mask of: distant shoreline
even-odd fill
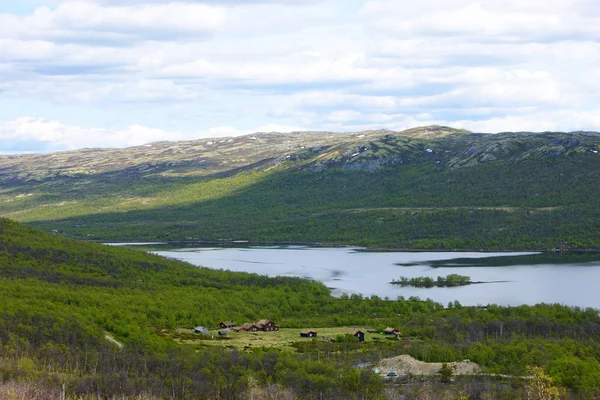
[[[327,248],[348,248],[360,252],[400,252],[425,253],[429,252],[434,253],[438,252],[457,253],[512,253],[517,252],[540,253],[561,253],[560,250],[546,249],[483,249],[479,248],[463,249],[459,248],[447,249],[398,248],[378,247],[366,247],[358,245],[317,242],[277,241],[232,240],[183,240],[161,241],[150,241],[146,242],[137,240],[128,241],[116,240],[96,240],[86,240],[91,242],[115,245],[148,246],[155,245],[164,245],[175,246],[179,245],[185,247],[192,245],[208,245],[234,247],[259,246],[303,246]],[[568,249],[561,252],[566,254],[589,254],[600,253],[600,249]]]
[[[434,288],[454,288],[472,285],[477,284],[502,283],[508,283],[512,281],[477,281],[459,284],[454,285],[438,284],[437,282],[433,282],[431,285],[419,284],[408,282],[399,282],[391,281],[390,284],[395,285],[404,286],[408,286],[418,288],[427,288],[425,289]]]

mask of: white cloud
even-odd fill
[[[0,38],[0,60],[17,60],[21,61],[30,60],[41,60],[53,55],[57,46],[53,42],[38,40],[33,40],[25,41],[8,38]]]
[[[278,55],[273,55],[268,59],[256,59],[248,60],[242,63],[228,62],[216,62],[206,59],[202,59],[187,63],[168,66],[158,73],[164,77],[177,78],[195,78],[208,77],[227,80],[237,80],[254,84],[277,84],[281,85],[299,83],[309,83],[347,81],[361,81],[373,79],[378,71],[357,65],[363,54],[357,53],[337,57],[323,54],[315,55],[304,54]]]
[[[304,6],[314,3],[318,3],[324,0],[184,0],[181,2],[190,3],[210,4],[229,5],[237,5],[260,4],[280,4]],[[160,0],[99,0],[99,3],[109,5],[132,4],[140,3],[144,4],[161,3],[167,3],[170,1]],[[66,0],[54,0],[60,2]]]
[[[114,129],[109,127],[161,126],[167,130],[153,133],[163,139],[181,132],[213,136],[244,134],[268,125],[284,130],[301,127],[311,130],[349,130],[379,128],[401,128],[431,123],[456,124],[477,130],[599,129],[593,110],[597,110],[600,85],[600,3],[589,0],[504,1],[478,0],[399,2],[395,0],[368,0],[345,2],[338,0],[306,1],[287,0],[215,1],[36,0],[41,6],[25,16],[0,14],[0,120],[31,124],[41,131],[64,132],[47,140],[61,148],[77,143],[67,132],[85,133],[101,146],[119,145],[118,134],[151,139],[152,133],[131,134],[130,128]],[[95,118],[88,122],[77,116],[83,106]],[[21,114],[9,102],[15,100],[28,112]],[[58,106],[63,111],[59,117],[50,112]],[[26,114],[48,119],[21,119]],[[77,128],[96,124],[96,129]]]
[[[229,126],[212,127],[197,134],[199,138],[207,138],[222,137],[239,136],[262,132],[263,133],[277,132],[284,133],[303,131],[307,131],[309,129],[297,126],[293,126],[272,124],[265,125],[250,129],[240,129]]]
[[[135,6],[106,6],[90,1],[76,0],[62,2],[54,10],[44,5],[37,8],[32,14],[22,17],[6,14],[0,14],[0,37],[28,39],[51,39],[75,42],[100,43],[147,39],[159,40],[170,39],[181,36],[191,36],[205,35],[215,31],[225,24],[227,14],[226,9],[210,5],[181,3],[142,4]]]
[[[466,36],[472,40],[476,38],[481,42],[500,40],[522,42],[542,40],[570,39],[574,34],[578,37],[599,37],[600,29],[596,23],[600,13],[600,4],[587,0],[509,1],[480,0],[475,2],[470,0],[458,0],[450,2],[435,0],[425,0],[403,4],[400,8],[397,2],[392,0],[369,1],[361,11],[365,17],[378,20],[377,28],[388,30],[400,35],[443,36],[453,35]]]
[[[169,132],[137,125],[133,125],[126,128],[116,130],[97,128],[87,128],[65,125],[58,121],[32,118],[28,117],[23,117],[0,125],[0,141],[24,141],[38,143],[39,150],[66,150],[87,147],[121,147],[132,146],[160,140],[180,140],[184,137],[181,133]]]
[[[300,93],[293,96],[295,102],[298,107],[315,108],[343,108],[348,107],[364,109],[393,110],[397,108],[400,104],[399,100],[392,96],[375,96],[351,94],[340,91],[316,91],[312,92]]]
[[[515,116],[499,117],[478,121],[453,121],[454,126],[480,132],[524,131],[557,131],[600,130],[600,109],[596,109],[585,111],[567,111],[541,112],[520,116]]]
[[[120,129],[93,128],[65,125],[59,121],[27,117],[23,117],[15,120],[0,124],[0,143],[19,142],[35,143],[34,151],[42,152],[77,149],[82,147],[90,148],[125,147],[141,145],[158,141],[166,141],[189,140],[201,138],[236,136],[259,132],[282,132],[305,131],[306,129],[301,127],[271,124],[257,127],[252,129],[240,129],[228,126],[214,127],[200,132],[188,133],[169,131],[138,125],[133,125]],[[0,153],[13,152],[10,147],[4,147],[0,144]]]

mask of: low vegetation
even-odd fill
[[[134,250],[75,241],[0,219],[0,393],[27,393],[33,400],[44,391],[72,398],[187,399],[244,399],[259,396],[311,399],[351,399],[418,398],[425,393],[440,399],[439,393],[470,394],[472,399],[526,395],[526,380],[513,378],[527,375],[529,366],[541,367],[557,387],[565,387],[573,398],[589,399],[600,394],[600,319],[597,310],[572,308],[558,305],[463,307],[457,302],[445,306],[416,298],[391,300],[355,295],[334,299],[322,284],[298,278],[269,278],[257,275],[204,269]],[[483,367],[484,376],[459,378],[444,384],[439,376],[409,377],[406,385],[390,386],[371,367],[382,359],[406,354],[424,362],[450,363],[467,359]],[[282,328],[281,332],[232,333],[223,339],[213,334],[221,320],[254,321],[264,318],[274,319]],[[365,343],[345,335],[358,328],[367,334]],[[310,328],[318,332],[318,338],[301,338],[299,332]],[[209,335],[193,334],[191,328],[198,326],[210,327]],[[397,327],[402,336],[380,334],[389,326]]]

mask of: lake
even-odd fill
[[[299,276],[321,281],[332,289],[333,295],[359,293],[365,296],[375,295],[395,299],[399,296],[429,298],[444,305],[457,299],[462,305],[485,305],[490,304],[513,305],[545,303],[559,303],[572,306],[600,308],[600,254],[570,254],[442,252],[374,252],[353,248],[320,248],[300,246],[251,247],[209,247],[181,248],[152,251],[157,254],[186,261],[192,264],[217,269],[256,273],[271,276]],[[451,274],[467,275],[474,281],[509,281],[500,283],[490,283],[448,288],[419,288],[390,285],[390,281],[404,276],[408,277],[427,276],[434,278]]]

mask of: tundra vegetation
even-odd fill
[[[18,398],[151,399],[243,399],[252,398],[351,399],[440,398],[501,399],[532,398],[539,393],[583,399],[600,397],[600,318],[597,310],[575,308],[559,305],[462,307],[457,301],[445,307],[432,301],[413,298],[385,299],[355,295],[333,298],[321,283],[298,278],[281,277],[271,278],[251,274],[211,270],[121,247],[112,247],[68,239],[0,218],[0,398]],[[254,321],[264,318],[275,320],[283,332],[267,332],[263,335],[283,335],[288,329],[296,333],[308,328],[325,332],[330,329],[333,340],[299,338],[284,346],[250,341],[242,347],[231,345],[233,339],[185,333],[199,325],[217,329],[220,320]],[[400,386],[373,373],[370,367],[382,359],[404,354],[426,362],[448,363],[468,359],[483,367],[483,375],[465,376],[444,372],[435,376],[399,376]],[[353,328],[366,332],[367,341],[334,340]],[[374,335],[391,325],[402,331],[402,338]]]

